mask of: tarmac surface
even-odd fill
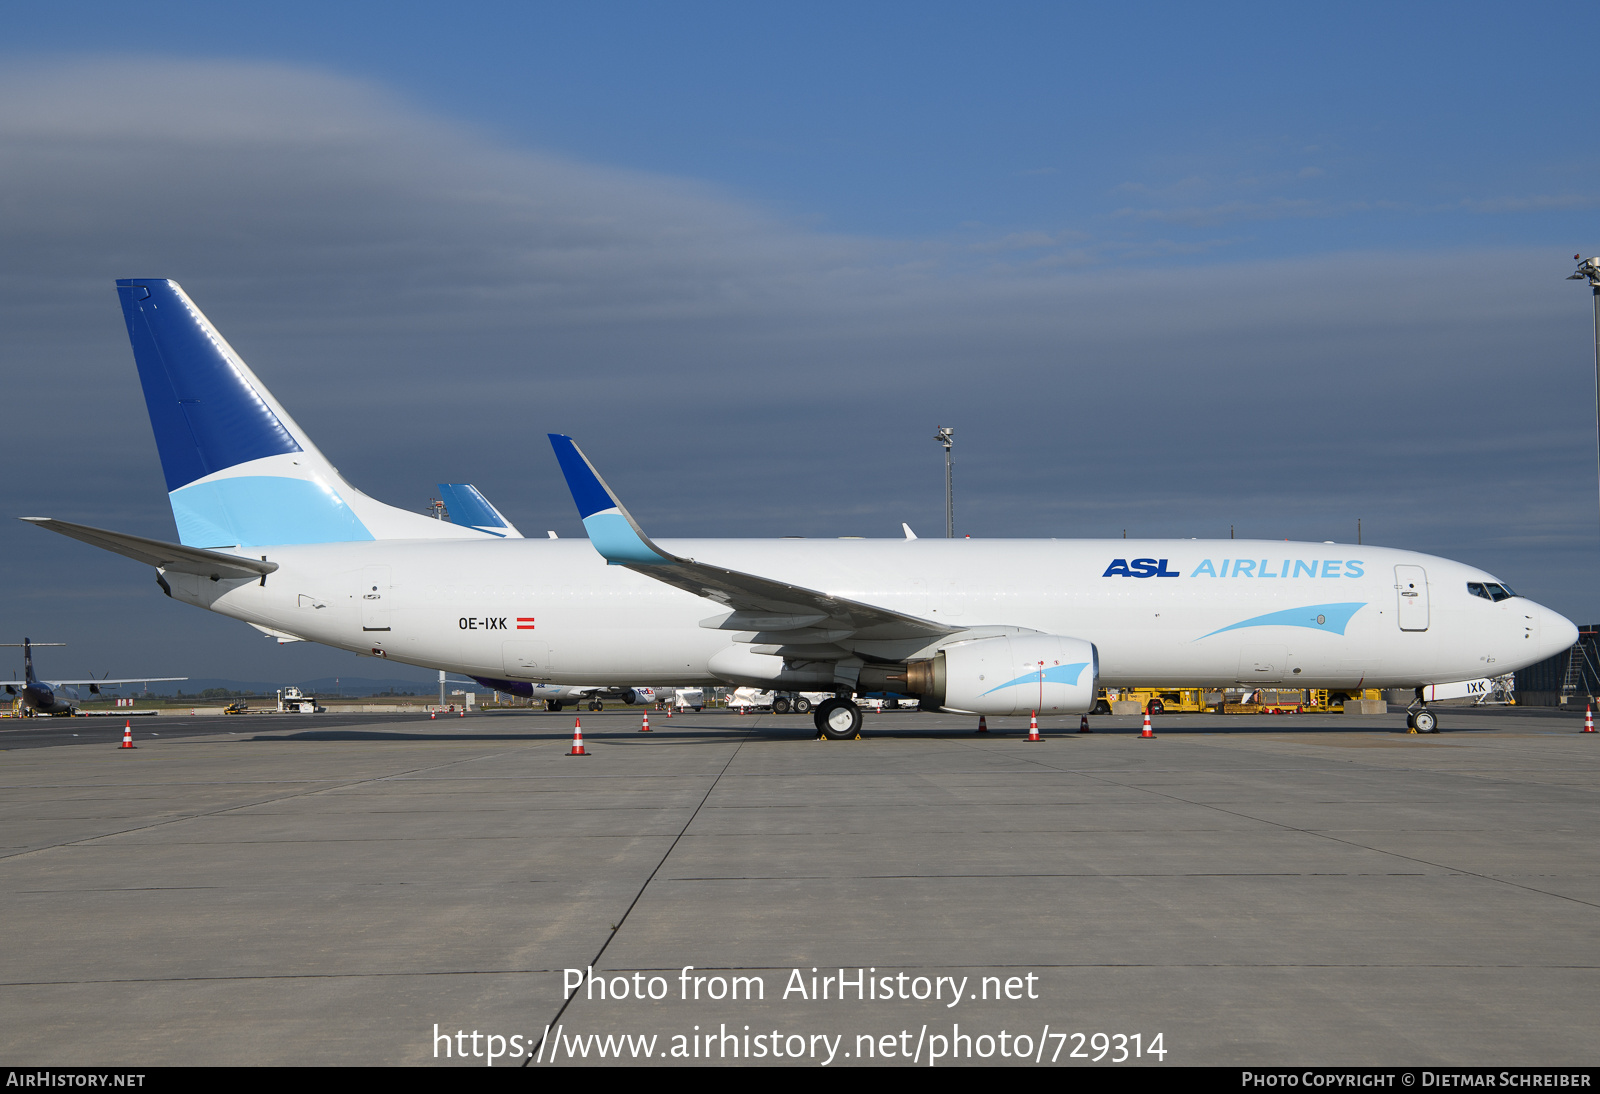
[[[455,719],[389,715],[149,718],[134,722],[135,750],[116,749],[123,727],[110,718],[0,725],[0,916],[0,1056],[8,1065],[355,1064],[523,1064],[636,1062],[854,1064],[1074,1063],[1274,1065],[1594,1065],[1600,1024],[1600,736],[1581,735],[1582,712],[1441,708],[1441,735],[1406,735],[1401,716],[1160,716],[1153,742],[1137,739],[1137,719],[1045,720],[1043,744],[1024,741],[1025,719],[993,719],[982,737],[969,717],[869,712],[862,740],[818,742],[808,716],[651,715],[652,734],[640,734],[638,710],[581,715],[589,758],[568,757],[573,714],[490,713]],[[592,967],[608,988],[564,997],[565,970]]]

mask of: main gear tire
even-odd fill
[[[830,740],[848,740],[858,737],[862,722],[861,709],[853,702],[846,699],[834,698],[824,702],[816,708],[814,719],[822,736]]]

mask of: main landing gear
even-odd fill
[[[815,708],[813,717],[821,737],[831,740],[844,740],[857,738],[862,724],[862,715],[859,707],[849,698],[836,697],[824,701]]]

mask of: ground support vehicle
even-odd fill
[[[277,690],[277,711],[281,713],[317,713],[326,710],[316,702],[315,697],[303,694],[299,688],[291,686]]]
[[[1196,713],[1216,708],[1221,704],[1221,694],[1198,687],[1166,686],[1101,689],[1095,705],[1095,713],[1112,713],[1112,702],[1137,702],[1143,710],[1154,716],[1169,712]]]

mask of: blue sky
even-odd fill
[[[7,13],[6,53],[12,58],[93,54],[252,59],[305,65],[376,81],[459,123],[482,126],[497,138],[602,163],[708,181],[804,222],[853,233],[919,238],[1002,232],[1086,232],[1109,243],[1170,237],[1211,254],[1272,256],[1373,246],[1490,245],[1571,238],[1570,211],[1591,208],[1595,118],[1583,89],[1598,21],[1590,5],[1257,5],[877,4],[462,4],[263,4],[63,4]]]
[[[844,5],[133,5],[53,4],[10,11],[0,53],[0,238],[7,250],[0,359],[16,412],[1,443],[27,509],[163,537],[173,533],[110,282],[116,276],[175,276],[356,484],[391,503],[420,506],[439,479],[475,480],[524,529],[578,530],[541,434],[572,432],[658,535],[884,534],[943,525],[942,464],[931,427],[957,425],[958,523],[985,535],[1198,535],[1351,539],[1359,515],[1370,540],[1472,560],[1574,617],[1597,618],[1593,370],[1587,292],[1562,280],[1574,251],[1599,251],[1600,147],[1584,84],[1599,20],[1591,6],[1288,6]],[[0,549],[29,580],[8,628],[73,639],[98,666],[152,672],[177,658],[198,675],[353,672],[348,655],[271,647],[241,626],[161,601],[141,570],[63,548],[24,528],[0,530]]]

